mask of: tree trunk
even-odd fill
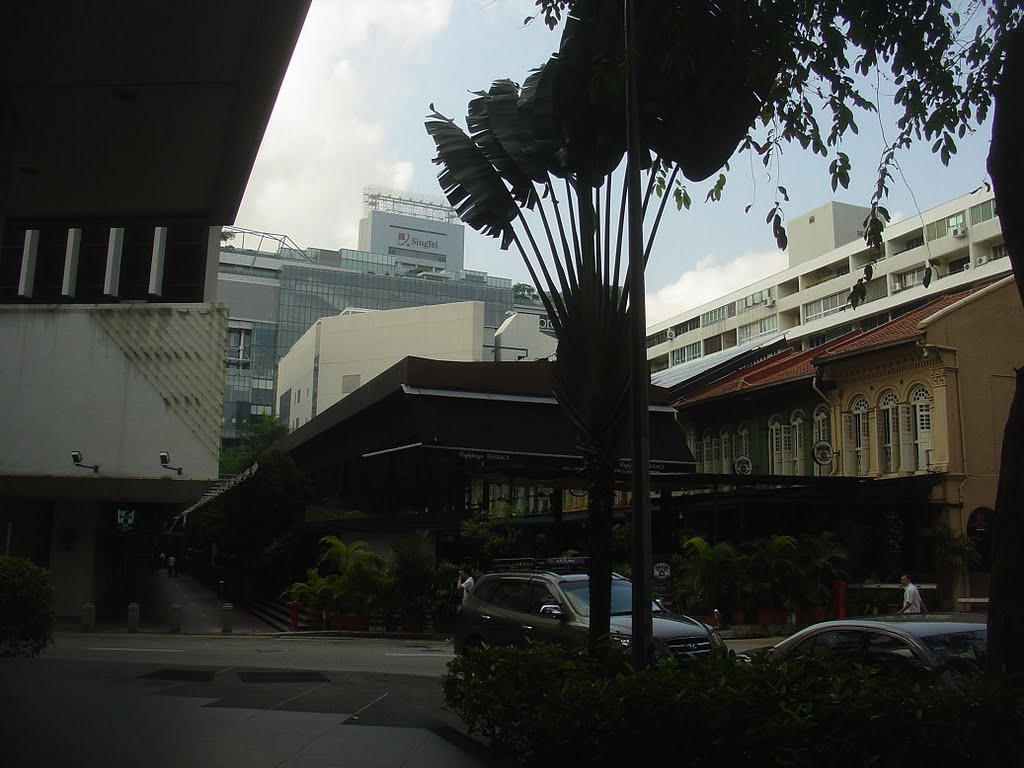
[[[1017,368],[1015,391],[1003,437],[999,478],[995,503],[994,550],[989,609],[989,670],[997,673],[1004,668],[1011,673],[1024,671],[1024,658],[1016,651],[1024,646],[1024,592],[1021,588],[1024,578],[1024,475],[1020,470],[1024,462],[1024,373]],[[1024,133],[1024,104],[1019,97],[1024,91],[1024,28],[1019,27],[1006,36],[1006,57],[1001,78],[995,93],[991,147],[988,162],[1003,236],[1019,294],[1024,305],[1024,155],[1020,149],[1020,140]],[[1009,340],[1018,345],[1020,340]]]
[[[590,481],[588,522],[590,601],[589,650],[592,658],[607,659],[609,644],[611,596],[611,532],[614,495],[614,467],[602,457],[593,460],[588,472]]]

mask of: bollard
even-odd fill
[[[82,609],[82,631],[87,632],[92,632],[95,628],[95,605],[88,602],[83,604]]]
[[[223,600],[224,598],[224,580],[219,580],[218,585],[218,599]]]
[[[170,607],[170,633],[177,633],[181,632],[182,620],[182,604],[172,604]]]
[[[223,604],[221,607],[222,617],[222,625],[221,629],[222,633],[232,633],[232,618],[233,604],[228,602]]]
[[[128,605],[128,632],[137,632],[139,623],[139,613],[140,607],[138,603],[133,602]]]

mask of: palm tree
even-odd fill
[[[591,591],[590,646],[593,655],[604,655],[610,623],[611,556],[610,543],[616,447],[628,406],[631,309],[634,302],[623,266],[622,247],[626,216],[626,184],[616,189],[617,171],[626,152],[626,67],[636,66],[646,187],[641,214],[648,234],[642,253],[646,264],[666,204],[671,197],[679,208],[689,205],[689,196],[679,177],[700,181],[721,167],[734,151],[759,110],[775,76],[771,59],[761,50],[753,23],[745,29],[744,39],[727,32],[729,21],[716,6],[678,8],[674,3],[643,3],[638,13],[636,50],[644,56],[628,62],[623,43],[621,2],[576,3],[565,25],[559,51],[519,85],[508,79],[495,81],[487,91],[476,93],[467,110],[468,134],[432,106],[425,128],[436,144],[440,186],[462,220],[474,229],[501,240],[502,250],[514,245],[525,264],[558,338],[553,393],[576,430],[589,492],[588,519]],[[703,53],[682,66],[662,37],[671,29]],[[699,118],[712,107],[729,111],[731,129]]]
[[[357,541],[347,544],[336,536],[328,535],[320,538],[320,543],[325,549],[318,562],[318,566],[327,570],[336,609],[344,613],[362,613],[368,610],[380,589],[384,565],[382,558],[370,549],[366,541]]]

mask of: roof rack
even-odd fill
[[[521,558],[498,558],[491,561],[489,570],[535,570],[558,571],[587,571],[589,566],[589,557],[570,557],[536,558],[523,557]]]

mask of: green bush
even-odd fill
[[[47,571],[24,558],[0,556],[0,656],[34,656],[43,652],[52,641],[55,610],[54,603],[54,589],[49,580]]]
[[[1008,681],[974,681],[956,688],[832,659],[799,658],[780,663],[761,658],[745,664],[732,654],[717,654],[693,664],[677,664],[671,659],[637,673],[624,666],[612,675],[589,658],[540,643],[523,648],[470,648],[451,662],[442,682],[446,705],[464,720],[470,730],[490,739],[494,747],[530,766],[594,765],[759,766],[880,766],[990,765],[1015,750],[1024,720],[1020,686]]]

